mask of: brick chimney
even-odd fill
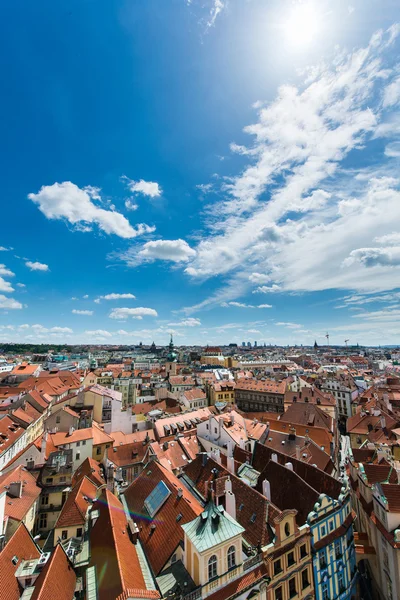
[[[264,495],[270,502],[271,500],[271,490],[270,483],[269,481],[265,479],[262,483],[263,496]]]

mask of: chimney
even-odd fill
[[[220,464],[221,464],[220,448],[216,448],[212,451],[211,455],[211,459],[212,458],[217,462]]]
[[[386,420],[384,416],[382,414],[380,421],[381,427],[383,430],[386,426]]]
[[[300,460],[301,454],[301,450],[299,445],[296,445],[296,459]]]
[[[273,453],[271,457],[271,460],[276,463],[278,462],[278,458],[276,453]]]
[[[13,497],[14,498],[21,498],[22,496],[22,481],[15,481],[17,482],[12,482],[10,483],[8,492],[9,496]]]
[[[232,426],[235,422],[235,417],[233,413],[230,414],[230,420]]]
[[[207,463],[208,457],[207,453],[206,452],[202,452],[201,454],[200,452],[202,459],[202,466],[205,467]]]
[[[271,492],[270,483],[269,481],[265,479],[262,483],[263,496],[264,495],[270,502],[271,500]]]
[[[169,446],[168,440],[167,442],[166,440],[163,444],[163,450],[167,450]]]
[[[234,459],[233,457],[227,457],[227,468],[230,473],[235,474],[235,470]]]
[[[292,471],[293,471],[293,464],[291,462],[287,462],[286,464],[285,462],[285,467]]]
[[[228,492],[226,491],[232,492],[232,483],[230,478],[229,475],[225,481],[225,491]]]
[[[177,494],[177,498],[179,499],[182,498],[183,494],[183,490],[182,488],[178,488]]]
[[[236,519],[236,504],[235,495],[233,492],[229,491],[225,491],[225,504],[227,513],[234,519]]]
[[[74,431],[74,427],[72,426],[69,427],[68,435],[70,436],[72,435]]]

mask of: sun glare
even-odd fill
[[[314,4],[310,2],[302,2],[293,7],[284,26],[285,35],[289,44],[295,47],[300,47],[308,45],[313,41],[320,30],[320,20],[318,17],[318,13]]]

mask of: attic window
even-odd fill
[[[154,517],[157,513],[163,504],[165,503],[171,492],[164,482],[160,481],[150,494],[147,497],[144,503],[144,505],[150,516],[150,517]]]
[[[179,513],[176,518],[176,521],[179,522],[182,518],[182,514],[180,513]]]
[[[253,523],[255,522],[256,518],[256,513],[253,513],[250,519],[250,522]]]
[[[244,509],[244,505],[242,502],[239,507],[239,511],[242,511],[243,507]]]
[[[14,565],[17,565],[18,561],[19,560],[17,556],[14,555],[11,560]]]

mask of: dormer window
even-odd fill
[[[208,578],[210,581],[215,578],[217,577],[217,557],[216,555],[212,555],[209,560],[208,563]]]
[[[289,523],[286,523],[284,527],[284,529],[286,537],[289,537],[290,535],[290,528]]]

